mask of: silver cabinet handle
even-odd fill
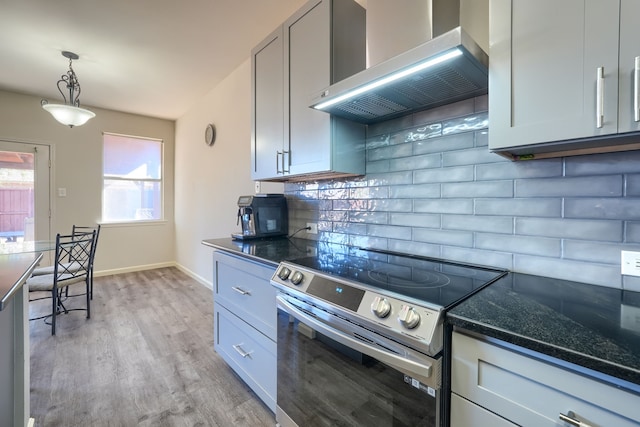
[[[238,293],[240,293],[242,295],[249,295],[250,297],[251,293],[248,291],[246,291],[238,287],[235,287],[235,286],[231,288]]]
[[[286,150],[283,150],[282,155],[283,155],[282,160],[282,167],[283,173],[290,173],[290,151]],[[287,160],[285,163],[285,155],[287,155]],[[286,168],[285,166],[286,164]]]
[[[596,128],[603,128],[604,114],[604,67],[597,67],[596,94]]]
[[[581,421],[576,419],[575,417],[575,413],[572,411],[568,411],[567,415],[560,413],[559,415],[559,419],[576,427],[591,427],[590,425]]]
[[[243,350],[241,346],[242,344],[231,345],[242,358],[246,358],[250,356],[253,352],[247,352]]]
[[[284,173],[284,171],[281,171],[280,168],[280,155],[284,156],[283,152],[277,151],[276,154],[276,172],[277,174]]]
[[[640,92],[639,94],[640,88],[640,56],[635,56],[634,67],[634,118],[635,122],[640,122]]]

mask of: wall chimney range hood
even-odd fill
[[[379,122],[420,110],[428,109],[488,93],[488,56],[482,49],[465,31],[460,25],[432,39],[334,84],[313,96],[311,107],[359,123],[370,124]],[[434,11],[434,25],[437,18]]]

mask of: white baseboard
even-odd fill
[[[153,264],[135,266],[116,269],[104,270],[94,272],[94,277],[98,277],[119,274],[155,269],[160,268],[173,267],[177,268],[204,286],[210,289],[213,289],[213,285],[211,281],[199,275],[182,265],[178,264],[174,260],[174,262],[159,263]]]
[[[199,275],[187,268],[180,264],[176,263],[176,267],[180,270],[194,279],[203,285],[210,289],[213,289],[213,285],[211,281]]]
[[[173,267],[177,266],[175,261],[170,262],[151,264],[134,266],[116,269],[104,270],[94,272],[94,277],[98,277],[117,274],[148,270],[160,268]]]

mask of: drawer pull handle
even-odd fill
[[[242,358],[246,358],[250,356],[252,352],[247,352],[243,350],[241,346],[243,344],[239,344],[231,346],[241,355]]]
[[[234,286],[235,287],[232,287],[233,290],[241,294],[242,295],[249,295],[250,297],[251,293],[250,292]]]
[[[576,419],[576,414],[572,411],[568,411],[567,415],[560,413],[559,415],[559,419],[573,426],[578,427],[591,427],[590,425],[581,421]]]

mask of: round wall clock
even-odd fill
[[[212,124],[208,124],[205,131],[205,143],[210,146],[214,144],[216,137],[216,130],[214,125]]]

